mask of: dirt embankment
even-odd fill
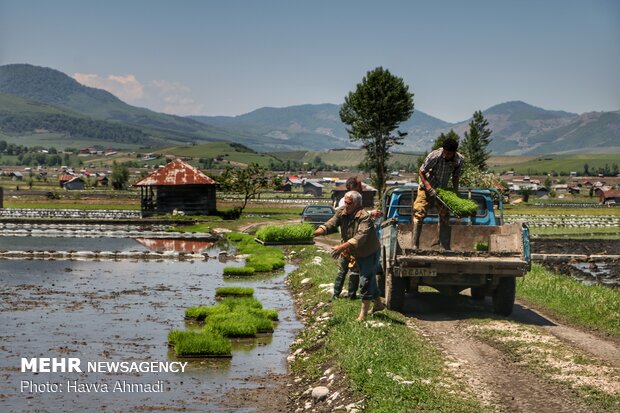
[[[532,253],[555,254],[606,255],[620,255],[620,242],[617,240],[593,239],[532,239],[531,242]]]

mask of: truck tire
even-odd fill
[[[390,268],[386,275],[385,286],[385,301],[386,305],[389,309],[398,311],[402,309],[404,300],[405,290],[405,279],[395,276],[393,268]]]
[[[515,277],[501,277],[499,281],[498,285],[494,291],[493,296],[493,307],[494,313],[504,316],[508,316],[512,313],[515,299],[516,282]]]

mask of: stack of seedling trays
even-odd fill
[[[271,225],[260,228],[256,233],[256,241],[264,245],[308,245],[313,244],[314,226],[310,224],[292,224],[288,225]]]
[[[173,330],[168,335],[168,345],[174,349],[177,357],[232,357],[232,345],[229,339],[242,338],[255,338],[259,334],[271,334],[274,329],[274,322],[278,320],[278,314],[276,310],[264,309],[259,301],[253,297],[253,289],[240,287],[225,287],[216,289],[216,296],[219,302],[212,306],[199,306],[187,308],[185,312],[185,318],[187,322],[194,323],[200,328],[193,330]]]

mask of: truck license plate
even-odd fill
[[[435,269],[427,268],[406,267],[401,269],[402,277],[437,277],[437,272]]]

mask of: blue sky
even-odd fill
[[[380,65],[403,79],[414,93],[415,108],[449,122],[466,120],[472,113],[506,101],[519,100],[548,109],[578,112],[620,110],[620,0],[472,0],[462,1],[330,0],[270,0],[172,1],[144,0],[68,1],[0,0],[0,64],[26,63],[58,69],[85,84],[109,90],[130,104],[173,114],[238,115],[266,106],[279,107],[310,103],[342,103],[345,95],[354,89],[368,71]]]

